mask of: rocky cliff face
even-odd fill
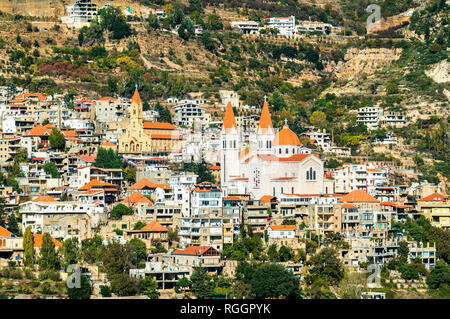
[[[65,6],[67,1],[61,0],[0,0],[0,11],[10,14],[18,14],[28,16],[51,17],[58,17],[64,15],[65,10]]]
[[[425,71],[426,75],[433,79],[435,82],[440,83],[445,83],[450,81],[450,63],[446,60],[442,60],[442,61],[432,66],[433,67],[429,70]]]
[[[343,79],[351,79],[357,74],[364,74],[368,75],[372,74],[376,71],[381,69],[392,62],[400,58],[403,49],[398,48],[394,49],[381,48],[379,49],[366,49],[360,50],[356,48],[352,48],[347,51],[344,59],[345,63],[339,62],[336,68],[336,77]]]

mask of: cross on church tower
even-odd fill
[[[285,126],[289,125],[287,123],[287,119],[285,117],[284,123],[285,121]]]
[[[264,102],[267,102],[267,97],[268,96],[264,95]]]

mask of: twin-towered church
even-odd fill
[[[324,170],[323,163],[316,155],[310,154],[310,151],[302,146],[297,135],[286,124],[277,133],[273,127],[267,101],[263,106],[257,131],[249,139],[249,146],[242,150],[240,146],[240,131],[237,125],[230,101],[227,106],[221,132],[221,187],[227,194],[251,194],[254,199],[258,199],[265,195],[279,196],[281,194],[318,194],[323,193],[323,182]]]

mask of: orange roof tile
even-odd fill
[[[118,99],[111,97],[105,97],[98,99],[98,101],[118,101]]]
[[[192,255],[195,255],[200,256],[207,252],[209,249],[216,250],[210,246],[190,246],[182,250],[175,250],[172,254]]]
[[[369,172],[374,172],[381,173],[383,172],[377,169],[371,168],[367,168],[366,171]]]
[[[99,180],[94,179],[80,188],[78,189],[81,191],[85,190],[89,190],[93,188],[111,188],[111,187],[115,189],[116,185],[110,183],[104,182],[99,181]]]
[[[262,160],[266,161],[270,161],[289,162],[300,162],[304,160],[314,154],[295,154],[289,157],[284,158],[280,157],[275,156],[277,155],[271,154],[259,154],[256,156]]]
[[[175,139],[182,140],[183,138],[184,137],[180,135],[164,134],[150,134],[151,138],[154,139],[169,139],[173,140]]]
[[[272,201],[270,200],[276,199],[276,197],[274,196],[269,195],[265,195],[263,196],[259,199],[260,201],[268,203]]]
[[[362,190],[355,190],[345,195],[337,201],[340,202],[377,202],[379,203],[380,201],[376,199],[372,196],[366,192]]]
[[[101,142],[101,146],[115,146],[117,145],[111,142],[107,141],[102,143]]]
[[[153,221],[151,222],[142,228],[141,229],[141,230],[145,230],[159,232],[164,232],[168,231],[168,229],[160,224],[160,223],[156,221]]]
[[[141,190],[147,187],[148,188],[162,188],[166,190],[166,189],[170,189],[172,188],[168,185],[164,184],[156,184],[152,182],[145,178],[143,178],[141,179],[131,186],[128,188],[131,190]]]
[[[78,157],[80,158],[80,159],[87,162],[95,162],[96,158],[96,156],[83,155]]]
[[[41,125],[37,124],[31,129],[25,132],[24,132],[23,136],[48,136],[50,135],[52,130],[45,127]]]
[[[288,230],[296,230],[296,226],[294,225],[270,225],[272,226],[268,226],[273,230],[277,230],[281,231]]]
[[[35,234],[33,238],[34,242],[34,247],[41,247],[43,243],[43,234]],[[51,238],[52,240],[55,245],[55,246],[60,247],[63,245],[58,241],[52,237]]]
[[[421,201],[445,201],[449,199],[449,197],[442,194],[436,192],[421,199],[418,200]]]
[[[263,134],[264,134],[270,127],[272,131],[274,130],[273,127],[271,117],[269,110],[268,103],[265,101],[263,105],[262,111],[261,113],[259,125],[258,130],[260,129]]]
[[[345,203],[347,204],[343,204],[341,207],[341,208],[348,209],[357,209],[357,207],[353,205],[349,204]]]
[[[238,130],[237,126],[236,121],[231,103],[232,102],[228,102],[224,118],[222,128],[222,132],[224,129],[226,133],[230,133],[229,132],[233,127],[237,130],[236,131]]]
[[[153,205],[153,202],[139,192],[134,192],[134,193],[123,200],[122,203],[129,203],[133,204],[142,203],[147,203],[151,205]]]
[[[56,201],[53,197],[49,196],[39,196],[32,201],[34,202],[54,202]]]
[[[174,130],[178,128],[176,126],[166,122],[143,122],[143,125],[144,129],[153,129],[170,130]]]
[[[0,227],[0,237],[9,237],[13,234],[10,232],[6,229],[1,226]]]
[[[131,103],[141,104],[142,102],[137,89],[136,88],[132,98]]]

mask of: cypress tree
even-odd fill
[[[33,235],[31,232],[31,226],[27,227],[23,238],[24,258],[24,264],[27,266],[32,266],[34,263],[34,246]]]

